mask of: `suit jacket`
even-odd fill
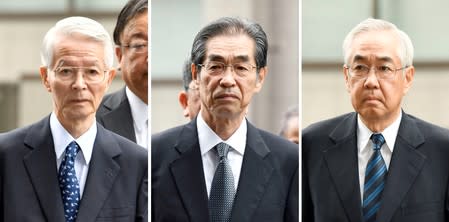
[[[130,105],[128,99],[126,95],[125,88],[105,96],[104,97],[97,111],[96,116],[97,121],[107,129],[124,137],[136,143],[136,138],[134,128],[132,115]]]
[[[61,194],[58,181],[58,175],[56,163],[56,156],[48,117],[34,124],[0,135],[0,221],[29,222],[58,222],[65,221]],[[119,221],[123,222],[140,221],[147,221],[147,194],[148,184],[147,173],[148,169],[147,164],[148,154],[143,148],[107,130],[98,124],[97,132],[87,178],[80,204],[77,221],[87,222],[102,221]]]
[[[257,222],[298,221],[298,154],[299,150],[297,145],[272,134],[258,129],[248,123],[247,142],[242,165],[240,177],[233,206],[231,221],[246,222],[252,221]],[[208,201],[196,125],[196,118],[189,123],[152,136],[152,215],[153,221],[160,222],[205,222],[209,221]]]
[[[377,221],[384,222],[441,222],[449,220],[449,203],[449,131],[416,118],[410,115],[403,113],[395,143],[379,210],[377,214]],[[363,222],[358,171],[357,140],[357,113],[350,113],[345,115],[311,125],[303,130],[302,140],[303,156],[303,221],[330,222]]]

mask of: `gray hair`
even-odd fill
[[[184,90],[187,92],[189,89],[189,85],[191,82],[192,81],[191,66],[192,63],[190,57],[188,57],[184,62],[182,70],[182,77]]]
[[[104,48],[104,64],[108,69],[112,67],[113,63],[113,45],[109,34],[101,24],[89,18],[75,16],[77,17],[69,17],[61,20],[56,23],[46,34],[43,41],[41,51],[41,61],[43,66],[50,68],[53,58],[54,46],[55,38],[59,35],[69,36],[76,33],[103,44]]]
[[[299,106],[297,105],[293,105],[295,106],[291,106],[284,114],[281,123],[281,129],[279,135],[283,137],[286,132],[288,127],[288,124],[289,120],[295,117],[299,117]]]
[[[222,35],[228,35],[245,34],[254,40],[255,44],[255,57],[257,69],[257,72],[262,68],[266,66],[267,62],[268,43],[266,34],[260,25],[245,19],[229,17],[223,17],[209,24],[200,30],[196,36],[193,43],[191,53],[191,57],[192,63],[194,63],[199,71],[201,70],[200,64],[204,63],[206,52],[206,44],[208,40],[214,37]]]
[[[400,41],[399,50],[399,54],[402,66],[411,66],[413,62],[414,48],[411,40],[407,34],[398,28],[393,24],[387,21],[379,19],[368,18],[360,23],[356,26],[348,33],[343,42],[343,47],[344,63],[347,64],[350,62],[349,59],[350,48],[355,37],[360,34],[372,31],[392,31],[398,36]]]

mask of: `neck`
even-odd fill
[[[400,113],[401,112],[398,113],[387,117],[377,118],[370,118],[364,117],[361,115],[360,114],[360,118],[362,121],[367,127],[369,129],[374,133],[378,133],[382,132],[389,126],[399,117]]]
[[[205,112],[201,111],[201,114],[203,118],[207,124],[222,140],[226,140],[230,138],[240,126],[242,122],[243,120],[244,122],[244,115],[240,115],[233,117],[226,116],[226,117],[215,116],[209,112]]]
[[[78,138],[86,132],[91,127],[94,120],[94,116],[80,119],[81,118],[75,119],[67,119],[61,118],[57,114],[57,117],[61,124],[68,132],[72,137],[76,139]]]

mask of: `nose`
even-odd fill
[[[227,88],[234,86],[236,82],[235,83],[234,72],[235,74],[234,69],[232,65],[228,65],[230,66],[225,66],[225,69],[223,73],[222,78],[220,82],[220,86],[221,85]]]
[[[379,83],[378,79],[376,75],[376,68],[372,66],[368,72],[366,80],[365,78],[364,86],[367,88],[377,88],[379,87]]]
[[[84,79],[84,73],[80,70],[78,70],[74,77],[74,81],[72,85],[72,88],[75,89],[86,89],[87,87],[86,81]]]

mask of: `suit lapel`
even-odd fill
[[[85,222],[95,221],[95,219],[102,207],[104,202],[109,194],[115,179],[120,170],[120,167],[113,158],[121,154],[121,148],[116,144],[112,142],[114,138],[107,134],[105,129],[101,125],[97,124],[98,129],[95,141],[85,186],[79,209],[77,220]]]
[[[416,149],[417,147],[425,142],[424,136],[420,132],[415,123],[403,112],[401,123],[396,140],[391,162],[388,173],[386,184],[382,196],[382,203],[377,216],[377,221],[390,221],[394,213],[398,208],[402,200],[414,182],[420,171],[424,165],[426,157]]]
[[[129,102],[126,96],[125,89],[119,91],[114,95],[109,98],[104,104],[108,110],[113,110],[103,116],[103,120],[105,127],[135,142],[136,142],[132,116]],[[118,120],[124,120],[122,121],[116,121]]]
[[[330,139],[336,144],[323,151],[324,159],[329,171],[329,173],[333,182],[347,216],[352,222],[361,222],[362,218],[361,201],[358,174],[357,137],[356,134],[357,121],[357,116],[355,113],[349,116],[338,125],[330,135]]]
[[[247,142],[243,159],[238,187],[234,203],[232,214],[232,221],[238,221],[240,222],[251,221],[251,217],[257,208],[259,203],[265,192],[266,185],[270,178],[273,170],[273,167],[267,159],[270,151],[264,142],[257,129],[248,122]]]
[[[202,163],[201,155],[196,126],[196,119],[195,119],[185,126],[175,147],[179,153],[179,158],[174,161],[169,167],[172,174],[181,199],[184,206],[187,211],[191,221],[209,221],[208,206],[208,200]]]
[[[34,188],[42,209],[46,217],[48,222],[56,222],[65,221],[61,194],[60,193],[59,183],[57,179],[56,157],[54,147],[53,140],[49,124],[49,118],[47,117],[31,127],[24,141],[25,145],[30,148],[30,152],[24,156],[24,163],[31,182]]]

